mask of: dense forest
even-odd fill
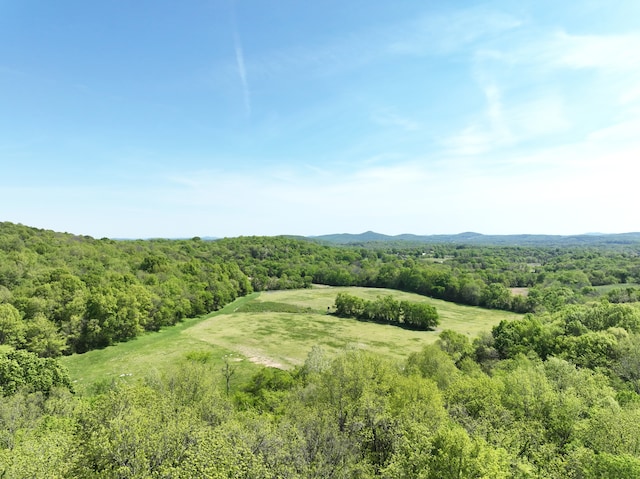
[[[434,306],[427,304],[395,300],[391,295],[380,296],[375,300],[367,300],[345,293],[338,293],[335,302],[336,315],[344,317],[352,317],[365,321],[371,321],[416,329],[427,330],[434,329],[439,324],[438,313]]]
[[[9,223],[0,223],[0,342],[47,357],[99,348],[215,310],[251,291],[308,287],[313,283],[337,286],[362,286],[398,289],[459,303],[520,312],[554,312],[569,304],[580,304],[606,295],[611,302],[634,302],[640,299],[640,258],[638,245],[607,248],[483,247],[443,244],[407,247],[342,247],[325,245],[302,239],[282,237],[245,237],[207,241],[199,239],[118,241],[45,231]],[[526,294],[513,294],[513,288],[526,289]],[[610,287],[606,294],[597,288],[602,286]]]
[[[640,292],[640,244],[593,246],[487,246],[452,244],[334,246],[300,238],[276,237],[244,237],[206,241],[201,239],[116,241],[54,232],[0,222],[0,445],[0,477],[232,478],[640,478]],[[249,381],[230,390],[220,386],[220,373],[203,357],[187,358],[171,370],[150,373],[138,381],[97,384],[88,394],[76,394],[68,374],[55,357],[107,346],[215,310],[252,291],[310,287],[313,283],[393,288],[466,304],[528,313],[519,320],[503,322],[474,340],[444,328],[437,341],[399,363],[366,351],[348,350],[335,358],[314,347],[303,366],[289,372],[265,367]],[[411,322],[411,304],[391,304],[399,321]],[[345,295],[343,307],[365,308]],[[378,306],[369,305],[369,311],[385,311],[383,297]]]

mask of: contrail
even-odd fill
[[[236,61],[241,82],[243,93],[245,108],[248,116],[251,116],[251,100],[249,87],[247,78],[242,45],[237,26],[235,11],[235,1],[232,6],[233,9],[232,14],[234,45],[236,57]]]
[[[245,107],[249,116],[251,115],[251,101],[249,88],[247,79],[243,52],[241,43],[237,32],[234,32],[234,38],[236,58],[238,69],[239,74],[242,86],[244,99]]]

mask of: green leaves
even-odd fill
[[[426,303],[415,303],[407,301],[398,301],[389,295],[382,297],[378,296],[376,300],[370,301],[345,293],[338,293],[335,301],[336,315],[346,317],[354,317],[361,320],[397,325],[423,330],[435,328],[438,324],[438,314],[436,308]]]
[[[62,387],[71,388],[71,382],[67,370],[53,358],[40,358],[35,354],[21,349],[8,352],[0,353],[0,394],[5,396],[15,394],[20,388],[25,388],[31,391],[39,391],[47,394],[55,387]]]
[[[0,343],[14,347],[23,347],[26,340],[25,336],[26,330],[25,324],[22,320],[20,312],[16,308],[10,304],[0,304]]]
[[[163,374],[154,373],[140,381],[112,383],[94,397],[72,398],[52,389],[49,395],[20,391],[0,403],[0,472],[10,477],[186,478],[192,477],[270,479],[285,477],[370,478],[406,479],[545,477],[621,478],[635,477],[640,461],[640,409],[633,402],[622,408],[604,376],[557,358],[530,359],[521,355],[497,363],[491,376],[467,365],[470,355],[460,360],[462,369],[457,368],[453,358],[468,350],[469,342],[448,333],[438,345],[429,345],[401,366],[367,351],[349,350],[329,360],[317,347],[300,373],[265,368],[253,377],[233,400],[225,396],[219,367],[207,361],[190,361]],[[34,372],[42,358],[20,350],[24,370]],[[0,370],[17,372],[0,362]]]
[[[148,387],[120,385],[92,402],[79,419],[80,430],[77,438],[82,444],[76,471],[82,478],[95,474],[99,477],[125,477],[129,478],[162,477],[162,472],[178,464],[190,446],[197,441],[197,433],[193,426],[193,410],[172,404],[169,397],[162,397]]]

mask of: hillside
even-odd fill
[[[357,478],[533,478],[640,478],[640,288],[640,248],[636,246],[523,246],[385,243],[352,246],[323,244],[292,237],[115,241],[46,231],[2,222],[0,230],[0,471],[2,477],[130,477]],[[424,311],[427,322],[414,321],[413,311]],[[415,324],[437,329],[420,331]],[[332,307],[340,292],[343,302]]]
[[[400,361],[421,350],[425,345],[434,343],[443,329],[456,331],[471,340],[482,332],[487,333],[502,320],[511,320],[521,317],[516,314],[454,304],[409,293],[373,288],[322,287],[301,290],[273,291],[253,294],[237,300],[221,310],[206,317],[190,320],[157,333],[148,334],[131,341],[80,355],[64,357],[62,362],[68,367],[77,387],[84,389],[97,381],[108,381],[122,377],[140,378],[151,369],[162,371],[196,351],[211,355],[213,361],[221,367],[224,355],[233,355],[241,373],[248,374],[256,372],[250,363],[286,369],[302,365],[312,348],[320,345],[332,358],[347,348],[363,349]],[[373,299],[382,295],[391,295],[395,298],[428,303],[436,307],[440,318],[440,325],[436,331],[415,331],[388,325],[362,322],[327,314],[327,308],[332,306],[339,292],[348,292],[364,298]]]
[[[335,244],[349,245],[378,243],[385,244],[397,243],[416,244],[451,244],[488,246],[492,245],[509,246],[542,246],[549,247],[578,246],[609,246],[632,245],[640,244],[640,233],[636,232],[617,234],[602,234],[594,233],[578,235],[555,235],[533,234],[503,235],[484,235],[479,233],[467,232],[456,234],[425,235],[403,234],[392,236],[369,231],[359,234],[331,234],[309,237],[309,239]]]
[[[604,296],[619,302],[636,301],[640,294],[633,285],[640,282],[640,248],[632,243],[620,249],[601,246],[485,246],[453,243],[423,244],[379,241],[356,246],[328,244],[290,237],[243,237],[204,241],[199,238],[176,240],[157,239],[117,241],[43,230],[5,222],[0,224],[0,306],[8,322],[3,335],[5,344],[49,357],[101,348],[134,338],[146,331],[152,331],[218,310],[237,298],[258,291],[308,288],[312,284],[388,288],[462,304],[516,312],[554,311],[566,304],[580,303]],[[470,242],[479,236],[473,232],[460,235]],[[365,239],[382,237],[369,232]]]

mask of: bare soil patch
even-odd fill
[[[282,364],[273,359],[266,356],[255,350],[249,348],[243,347],[236,347],[237,350],[247,358],[247,360],[255,364],[263,365],[263,366],[281,369],[286,369],[286,367]]]

